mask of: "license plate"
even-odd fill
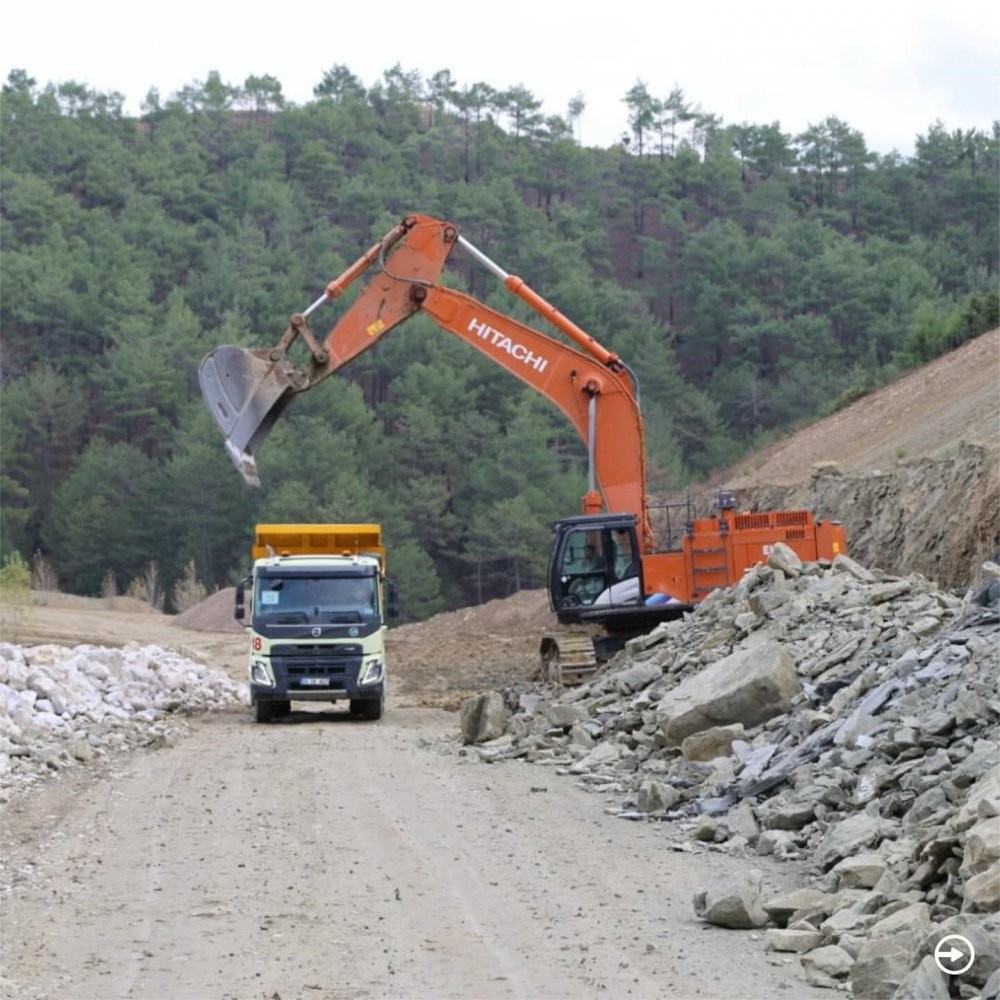
[[[329,685],[329,678],[323,677],[303,677],[300,682],[302,686],[324,687]]]

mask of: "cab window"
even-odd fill
[[[601,545],[600,533],[596,531],[576,531],[571,533],[564,549],[562,571],[565,575],[574,576],[584,573],[602,573],[605,567]]]
[[[610,534],[611,547],[613,555],[614,575],[617,580],[622,580],[637,574],[638,568],[633,547],[633,533],[627,529],[614,529]]]
[[[573,603],[587,605],[592,604],[596,597],[606,588],[607,566],[600,530],[575,530],[569,534],[563,551],[560,569],[560,589],[562,594]]]

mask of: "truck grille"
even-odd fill
[[[318,644],[298,643],[273,645],[271,649],[271,663],[277,675],[282,675],[291,681],[305,676],[321,676],[336,680],[355,679],[362,662],[362,647],[358,644],[343,644],[334,646]]]

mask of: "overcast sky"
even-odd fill
[[[579,123],[583,145],[611,146],[628,128],[623,96],[640,79],[660,99],[678,85],[691,103],[729,123],[779,124],[793,135],[833,114],[861,132],[871,150],[912,155],[915,137],[939,119],[948,130],[974,128],[989,131],[1000,114],[1000,5],[993,0],[843,0],[813,4],[803,0],[650,2],[635,0],[507,0],[477,4],[442,0],[252,3],[177,0],[152,7],[108,0],[9,2],[0,20],[0,74],[22,68],[41,85],[72,80],[103,92],[124,93],[127,112],[135,112],[152,86],[165,98],[216,69],[226,83],[240,84],[251,74],[277,77],[289,102],[306,103],[327,68],[343,63],[368,87],[395,63],[426,76],[448,68],[459,85],[481,81],[499,89],[522,83],[541,101],[546,114],[564,114],[572,96],[582,92],[587,107]]]

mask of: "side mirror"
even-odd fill
[[[387,617],[394,618],[399,616],[398,599],[398,586],[396,581],[390,578],[386,580],[387,590],[387,596],[386,609]]]
[[[235,589],[235,597],[234,618],[238,621],[242,622],[245,617],[245,587],[251,578],[247,577],[238,582]]]

